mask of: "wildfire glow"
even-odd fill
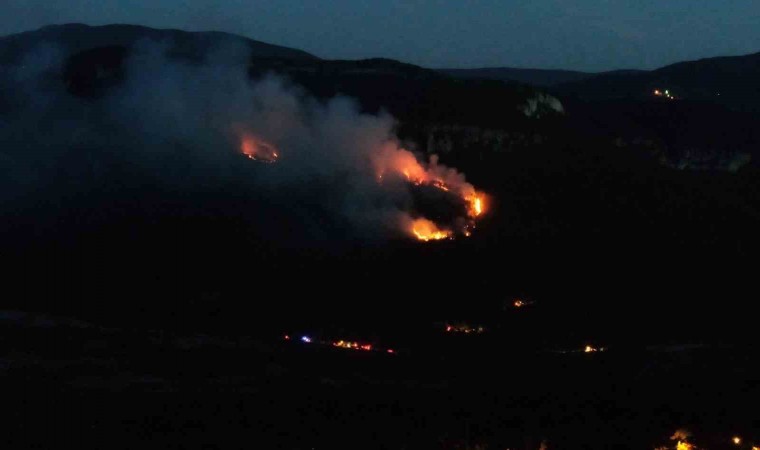
[[[425,242],[453,238],[457,235],[469,236],[475,227],[475,222],[485,211],[484,195],[476,190],[471,184],[466,182],[464,176],[455,170],[439,164],[436,155],[432,156],[428,164],[422,165],[412,153],[402,148],[389,144],[378,151],[373,157],[377,180],[382,183],[388,174],[395,174],[415,186],[430,186],[457,197],[463,201],[466,208],[466,217],[453,229],[438,224],[426,218],[420,217],[409,219],[406,228],[410,234],[419,240]]]
[[[676,450],[694,450],[694,446],[691,444],[685,441],[678,441],[676,445]]]
[[[451,231],[447,230],[439,229],[437,225],[433,222],[423,218],[413,220],[411,228],[413,234],[420,240],[426,242],[433,240],[439,240],[451,238],[453,235]]]
[[[279,157],[279,155],[275,147],[271,144],[265,142],[258,138],[246,134],[241,137],[240,151],[250,159],[266,163],[275,163]]]
[[[469,205],[469,209],[468,213],[473,217],[477,217],[481,215],[483,211],[483,200],[481,195],[474,193],[473,195],[466,199]]]
[[[477,326],[464,323],[459,323],[457,324],[447,324],[445,330],[449,333],[475,334],[480,334],[485,332],[485,327],[478,325]]]
[[[469,237],[474,229],[477,221],[486,211],[485,195],[477,190],[469,183],[465,181],[464,175],[453,169],[438,163],[437,156],[433,155],[428,163],[420,163],[412,152],[399,147],[395,142],[390,142],[369,155],[375,171],[376,182],[383,184],[389,176],[403,180],[415,186],[429,186],[451,195],[452,199],[459,198],[464,206],[460,217],[452,218],[445,223],[440,223],[421,216],[402,213],[400,220],[401,225],[408,234],[420,241],[426,242],[450,239],[462,235]],[[235,131],[240,141],[240,152],[255,161],[271,164],[277,162],[280,156],[278,149],[272,144],[259,137],[237,127]]]
[[[333,342],[332,345],[340,348],[357,350],[370,351],[373,349],[371,344],[361,344],[357,342],[338,340],[340,341]],[[390,354],[394,351],[389,351]]]

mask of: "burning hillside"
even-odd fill
[[[45,54],[28,57],[48,61],[47,65],[26,64],[12,69],[7,92],[14,92],[22,109],[0,128],[0,140],[8,143],[0,168],[23,176],[0,181],[4,198],[22,198],[29,192],[38,192],[37,180],[57,180],[43,184],[57,195],[72,187],[61,174],[78,173],[76,190],[112,191],[102,186],[111,183],[117,192],[120,187],[144,184],[138,180],[151,179],[151,191],[144,195],[160,204],[165,191],[188,193],[175,196],[188,204],[174,209],[191,210],[199,216],[208,217],[210,204],[195,200],[209,193],[236,199],[246,210],[224,210],[223,214],[243,215],[261,239],[268,241],[327,241],[351,239],[383,239],[404,236],[426,242],[470,235],[486,208],[485,197],[456,170],[440,164],[435,156],[426,161],[418,158],[395,137],[396,119],[386,114],[375,115],[362,113],[356,101],[339,95],[325,101],[312,98],[303,89],[272,73],[256,80],[249,77],[247,48],[220,48],[202,64],[186,64],[171,58],[163,43],[145,42],[133,48],[121,62],[119,83],[89,103],[74,103],[63,86],[43,87],[34,81],[55,70],[60,61]],[[72,110],[66,121],[52,123],[45,133],[34,133],[39,127],[38,118]],[[108,208],[88,204],[87,211],[97,211],[99,221]],[[241,164],[240,153],[258,164]],[[45,99],[41,101],[22,101],[26,96]],[[12,72],[26,67],[23,75]]]
[[[387,183],[391,192],[395,188],[394,184],[403,183],[410,189],[425,187],[436,191],[442,195],[442,209],[449,209],[443,219],[433,220],[416,211],[416,205],[412,205],[411,210],[400,210],[398,224],[406,235],[423,242],[452,239],[459,235],[469,237],[485,210],[485,195],[466,182],[464,175],[453,169],[440,164],[436,155],[432,156],[428,164],[420,163],[413,153],[400,147],[395,140],[391,140],[382,146],[369,152],[368,157],[374,169],[377,186],[381,188]],[[240,151],[250,159],[265,163],[275,163],[281,155],[275,146],[247,132],[240,134]],[[432,196],[421,195],[423,202],[437,202]]]
[[[260,161],[266,163],[273,163],[277,161],[279,155],[275,148],[272,145],[262,141],[250,135],[244,135],[241,139],[241,152],[249,158],[256,161]]]

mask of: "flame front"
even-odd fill
[[[429,220],[422,218],[420,218],[413,221],[411,227],[412,233],[420,240],[426,242],[433,240],[441,240],[453,237],[453,233],[449,230],[439,229],[435,223]]]
[[[475,226],[475,221],[482,216],[485,210],[485,196],[476,190],[471,184],[466,182],[463,175],[455,170],[439,164],[436,155],[432,156],[429,163],[425,165],[421,164],[412,153],[402,148],[389,144],[378,151],[373,157],[378,182],[382,183],[387,173],[396,174],[415,186],[427,185],[460,198],[466,207],[466,216],[456,230],[449,229],[421,216],[410,220],[406,228],[410,234],[419,240],[425,242],[452,238],[456,235],[470,236]]]
[[[686,441],[682,441],[678,440],[676,446],[676,450],[693,450],[694,446]]]
[[[242,153],[252,160],[260,161],[266,163],[275,163],[279,157],[279,155],[275,147],[271,144],[245,133],[241,139],[240,149]]]
[[[471,236],[475,223],[485,212],[485,196],[464,180],[464,175],[453,169],[438,163],[437,156],[433,155],[427,164],[421,164],[411,152],[400,147],[394,142],[388,142],[369,155],[374,166],[376,181],[383,184],[386,174],[392,174],[415,186],[430,186],[460,199],[463,203],[466,213],[455,221],[456,225],[450,224],[443,225],[424,217],[416,217],[402,212],[402,226],[408,234],[423,242],[451,239],[458,235]],[[240,140],[240,152],[255,161],[272,164],[278,161],[280,154],[276,147],[258,136],[238,127],[236,133]]]
[[[474,191],[472,194],[471,194],[464,198],[468,205],[468,215],[472,218],[476,218],[480,216],[483,212],[484,208],[483,203],[483,195]]]

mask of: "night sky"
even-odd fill
[[[626,68],[649,69],[679,61],[712,56],[745,54],[760,51],[760,0],[733,0],[729,2],[710,0],[472,0],[333,0],[329,1],[269,0],[93,0],[2,0],[4,13],[0,17],[0,35],[35,29],[48,24],[74,22],[98,25],[113,23],[130,23],[162,28],[227,31],[263,41],[302,49],[324,58],[345,58],[388,57],[430,67],[465,67],[501,66],[568,69],[593,71]]]

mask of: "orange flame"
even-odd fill
[[[676,450],[693,450],[695,446],[687,442],[678,440],[676,446]]]
[[[370,351],[373,349],[371,344],[360,344],[356,342],[340,340],[332,343],[332,346],[347,349],[359,350]]]
[[[273,145],[253,136],[246,134],[244,134],[241,139],[240,149],[242,153],[252,160],[260,161],[266,163],[275,163],[279,157],[277,150]]]
[[[484,211],[484,207],[483,194],[474,192],[465,197],[465,201],[467,202],[468,206],[468,215],[472,218],[476,218],[480,216]]]
[[[416,186],[427,185],[459,197],[466,207],[466,217],[460,219],[456,230],[440,226],[433,221],[423,217],[413,219],[406,216],[404,226],[408,233],[421,241],[426,242],[454,238],[455,234],[469,237],[475,227],[475,222],[484,212],[486,208],[484,194],[477,192],[473,186],[465,181],[464,175],[451,168],[438,164],[437,156],[431,156],[429,164],[422,165],[412,153],[389,142],[371,156],[378,183],[383,183],[387,172],[402,175],[410,183]],[[275,163],[280,158],[276,146],[239,128],[235,131],[240,137],[240,151],[250,159],[265,163]]]
[[[422,218],[420,218],[413,221],[411,229],[417,239],[426,242],[433,240],[441,240],[453,237],[452,231],[440,229],[435,223],[429,220]]]
[[[425,242],[452,238],[456,235],[470,236],[475,226],[475,222],[484,212],[486,208],[484,195],[476,191],[472,185],[466,182],[464,176],[455,170],[439,164],[436,155],[431,156],[429,163],[422,165],[412,153],[389,142],[373,156],[373,162],[377,176],[378,182],[382,182],[386,173],[394,173],[405,178],[408,182],[416,186],[427,185],[461,198],[466,207],[466,217],[457,230],[445,229],[427,218],[419,218],[409,221],[405,225],[408,232],[419,240]]]

